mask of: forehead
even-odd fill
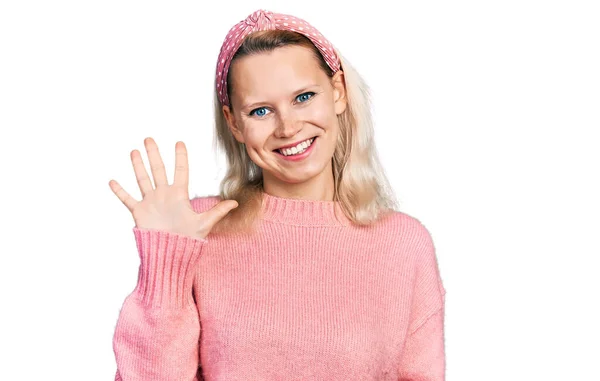
[[[310,82],[315,83],[326,80],[327,76],[320,67],[318,60],[314,57],[314,53],[308,48],[300,46],[288,46],[277,48],[272,51],[243,57],[235,61],[230,69],[232,91],[238,96],[243,98],[252,97],[266,97],[270,95],[286,94]]]

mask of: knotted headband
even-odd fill
[[[224,41],[221,47],[217,63],[216,84],[220,102],[224,105],[230,106],[227,91],[227,76],[232,58],[246,36],[252,32],[266,30],[288,30],[300,33],[310,39],[318,49],[325,60],[334,73],[338,71],[341,67],[341,62],[332,45],[320,32],[303,19],[289,15],[271,12],[264,10],[257,10],[240,22],[231,28]]]

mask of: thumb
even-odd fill
[[[234,200],[225,200],[221,201],[210,209],[203,213],[203,217],[208,224],[212,228],[218,222],[223,218],[233,209],[239,206],[238,202]]]

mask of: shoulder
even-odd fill
[[[433,246],[433,241],[432,236],[429,230],[421,220],[416,217],[401,211],[393,211],[388,216],[384,217],[379,225],[379,229],[386,230],[389,235],[402,242],[411,246]]]
[[[415,306],[417,313],[412,324],[419,326],[445,303],[445,297],[446,291],[439,264],[437,251],[430,231],[422,221],[416,217],[403,212],[395,212],[390,218],[390,222],[396,226],[400,251],[403,253],[402,257],[408,259],[407,264],[413,270],[402,274],[408,274],[412,280]]]
[[[432,235],[429,230],[422,221],[415,217],[402,212],[396,212],[395,218],[400,228],[399,238],[405,242],[403,246],[413,254],[415,269],[420,281],[424,288],[431,288],[431,290],[436,290],[441,295],[442,299],[446,292],[441,276],[439,265],[438,256]]]
[[[218,195],[208,195],[206,196],[197,196],[189,200],[192,206],[192,207],[195,212],[200,213],[210,209],[221,201],[221,197]]]
[[[408,266],[415,270],[420,269],[427,268],[431,269],[437,265],[436,249],[434,244],[434,240],[430,231],[420,219],[407,213],[398,211],[394,211],[379,222],[376,227],[378,236],[384,240],[378,241],[389,249],[396,261],[400,260],[403,266]]]

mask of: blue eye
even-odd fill
[[[315,93],[313,92],[305,92],[307,93],[300,94],[297,98],[297,99],[306,95],[309,95],[310,93],[311,96],[307,98],[303,98],[306,100],[310,99]]]
[[[305,102],[314,96],[316,94],[313,92],[308,92],[301,94],[295,98],[297,99],[301,98],[300,103],[304,103]],[[251,112],[247,115],[252,116],[255,114],[260,117],[262,117],[266,115],[263,111],[262,113],[261,110],[266,111],[266,107],[261,107],[251,111]],[[305,96],[310,95],[309,98]]]
[[[250,112],[249,115],[253,115],[254,112],[258,110],[258,111],[262,110],[266,110],[265,107],[261,107],[261,108],[256,109]],[[258,116],[263,116],[266,114],[259,114],[257,113]]]

